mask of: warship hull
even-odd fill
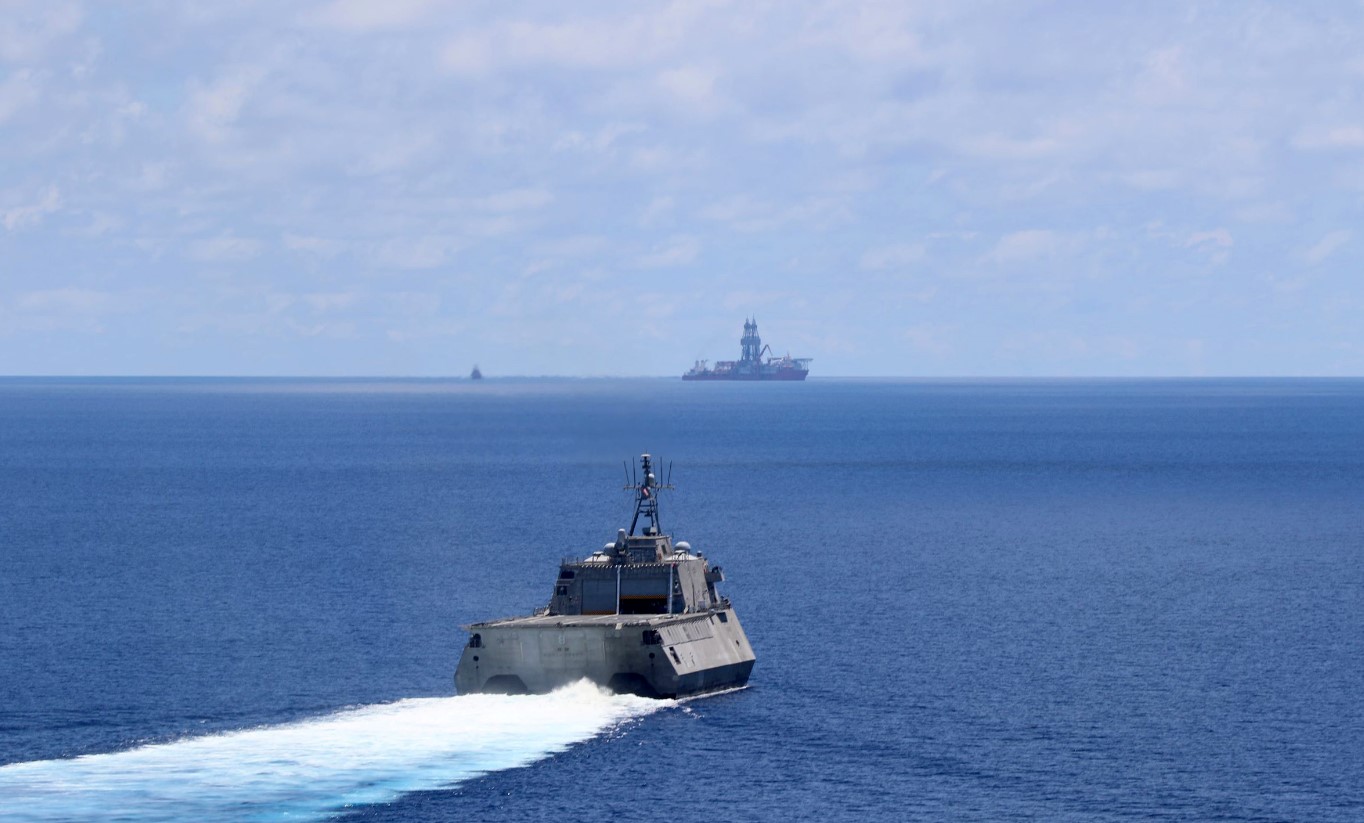
[[[482,622],[465,627],[471,633],[454,676],[459,693],[543,693],[585,678],[613,691],[655,697],[682,697],[745,686],[756,657],[732,607],[685,614],[543,615]]]

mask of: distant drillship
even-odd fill
[[[803,381],[808,376],[811,358],[793,358],[788,354],[781,357],[769,357],[763,361],[763,355],[770,353],[770,347],[762,345],[755,319],[746,319],[741,340],[742,352],[739,361],[717,361],[713,368],[708,368],[706,360],[698,360],[693,367],[682,376],[682,380],[770,380]]]

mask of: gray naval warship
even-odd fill
[[[616,540],[584,559],[563,561],[548,605],[527,616],[493,620],[462,627],[470,634],[454,676],[458,693],[540,694],[584,678],[617,692],[654,697],[677,697],[742,687],[747,681],[756,658],[729,600],[717,594],[715,586],[724,579],[721,566],[711,566],[703,555],[663,533],[659,519],[658,494],[672,485],[658,482],[649,454],[643,454],[639,473],[627,473],[626,489],[634,492],[635,512],[629,531],[620,528]]]

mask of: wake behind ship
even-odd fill
[[[693,367],[681,377],[685,381],[708,380],[766,380],[803,381],[808,374],[811,358],[793,358],[788,354],[782,357],[769,357],[763,361],[763,355],[770,352],[770,346],[764,346],[758,334],[756,320],[746,319],[741,344],[741,358],[737,361],[717,361],[713,368],[708,368],[706,360],[698,360]]]
[[[543,693],[584,678],[615,691],[653,697],[676,697],[739,687],[746,684],[756,657],[728,599],[717,595],[716,584],[724,579],[721,568],[661,531],[658,514],[658,492],[672,487],[658,482],[648,453],[641,456],[641,476],[627,477],[627,487],[635,495],[635,514],[628,533],[620,528],[616,540],[583,560],[564,560],[549,604],[532,615],[481,622],[464,627],[470,635],[454,676],[459,693]]]

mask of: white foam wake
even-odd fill
[[[296,820],[323,817],[349,807],[391,800],[404,792],[448,786],[486,772],[528,764],[632,719],[668,706],[669,702],[606,693],[585,681],[543,696],[474,695],[415,699],[345,711],[303,722],[187,739],[114,753],[0,766],[0,807],[9,821],[94,820]]]

